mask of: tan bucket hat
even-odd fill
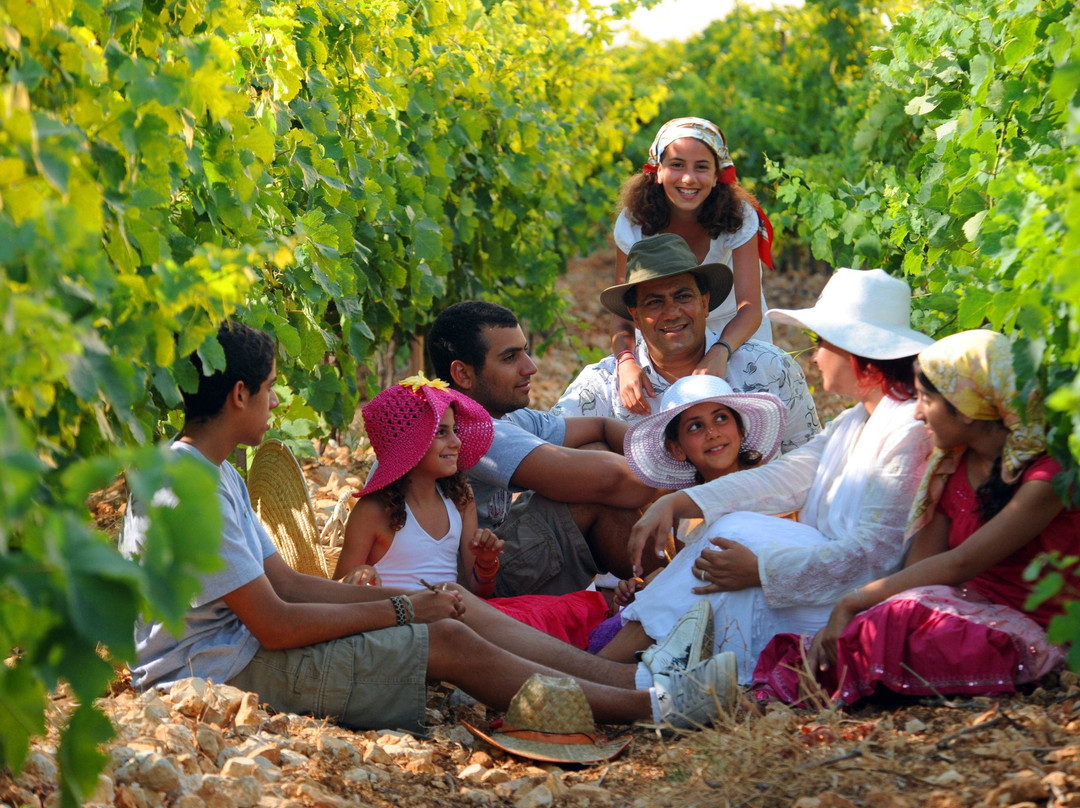
[[[629,736],[608,740],[597,731],[591,709],[577,681],[569,677],[553,677],[534,673],[513,697],[502,725],[488,734],[462,721],[469,731],[496,747],[512,754],[544,762],[589,764],[609,759],[620,753],[633,739]]]
[[[732,270],[724,263],[698,264],[696,257],[685,240],[677,234],[665,233],[641,239],[634,244],[627,255],[627,281],[604,289],[600,296],[601,302],[608,310],[625,319],[632,319],[623,298],[626,290],[643,282],[685,273],[692,273],[703,277],[706,281],[710,296],[709,307],[710,311],[721,305],[731,291],[733,284]]]

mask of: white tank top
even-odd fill
[[[396,533],[388,551],[374,566],[381,578],[383,586],[413,589],[422,588],[421,578],[431,584],[456,581],[462,526],[461,514],[451,500],[442,494],[442,499],[449,518],[450,528],[442,538],[434,538],[421,527],[407,503],[405,525]]]

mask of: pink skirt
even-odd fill
[[[513,618],[561,640],[582,649],[588,648],[590,634],[608,615],[608,604],[600,592],[583,590],[562,595],[525,595],[491,599],[486,602]]]
[[[1063,664],[1065,652],[1048,641],[1044,630],[1029,617],[1008,606],[994,603],[966,587],[930,586],[906,591],[856,616],[838,641],[837,664],[825,672],[815,672],[815,678],[834,703],[849,705],[872,694],[879,685],[901,694],[920,695],[946,694],[1001,695],[1015,692],[1018,685],[1034,682]],[[773,638],[757,660],[752,686],[759,701],[805,702],[808,676],[804,657],[812,638],[783,633]]]

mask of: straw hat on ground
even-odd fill
[[[504,751],[534,760],[559,763],[594,763],[609,759],[620,753],[632,741],[629,735],[608,741],[597,732],[591,709],[578,683],[570,677],[554,677],[534,673],[512,699],[504,723],[497,729],[486,733],[462,721],[472,733]]]
[[[826,284],[814,306],[806,309],[769,309],[765,314],[771,321],[807,328],[834,345],[853,354],[869,359],[888,360],[912,356],[933,343],[933,339],[910,327],[911,289],[905,281],[891,277],[882,269],[860,270],[839,267]]]
[[[247,485],[253,508],[281,556],[294,569],[302,573],[329,578],[331,574],[321,549],[315,515],[303,473],[296,459],[285,444],[275,438],[263,442],[258,448],[248,474]]]

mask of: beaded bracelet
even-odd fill
[[[733,353],[731,346],[725,341],[723,340],[718,340],[715,344],[719,345],[723,347],[727,350],[727,358],[729,362],[731,358]]]
[[[401,626],[410,623],[415,615],[411,602],[404,596],[392,596],[389,600],[393,607],[395,613],[396,625]]]
[[[472,574],[475,579],[480,583],[486,583],[494,580],[500,567],[500,562],[497,557],[492,564],[483,567],[474,562]]]

